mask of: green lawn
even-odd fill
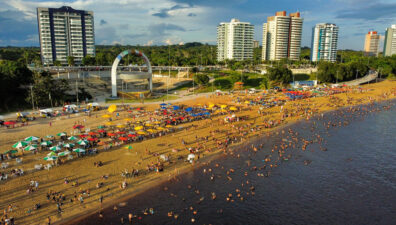
[[[148,98],[144,99],[144,102],[152,102],[161,101],[166,100],[164,101],[170,100],[174,100],[179,98],[178,96],[170,95],[165,95],[160,97],[154,98]],[[106,99],[106,103],[140,103],[141,101],[142,100],[132,99]]]

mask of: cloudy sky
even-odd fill
[[[300,11],[304,20],[302,46],[310,46],[312,28],[313,24],[325,22],[335,23],[340,27],[339,42],[339,48],[361,50],[364,43],[364,35],[370,30],[376,30],[383,34],[386,27],[396,23],[396,0],[65,0],[61,1],[55,0],[0,0],[0,46],[39,46],[36,12],[36,7],[59,7],[65,4],[74,8],[94,11],[96,44],[124,44],[157,45],[185,43],[195,41],[205,43],[216,44],[216,26],[221,22],[225,22],[235,18],[255,24],[255,40],[262,40],[262,24],[268,16],[272,16],[277,11],[285,10],[289,12]]]

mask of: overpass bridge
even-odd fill
[[[342,85],[355,86],[371,82],[377,79],[378,77],[378,72],[376,71],[370,70],[368,74],[365,76],[351,81],[339,83],[340,84]]]

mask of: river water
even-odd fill
[[[118,207],[117,213],[112,208],[103,210],[104,218],[99,220],[98,213],[80,221],[79,224],[121,224],[121,216],[128,225],[128,214],[133,213],[132,224],[197,224],[360,224],[396,224],[396,102],[392,102],[390,110],[382,108],[386,103],[381,103],[371,107],[361,106],[353,113],[343,110],[328,113],[308,121],[299,122],[283,129],[286,132],[262,137],[235,150],[233,155],[223,156],[202,167],[182,175],[178,179],[153,188],[129,200],[125,207]],[[270,152],[273,147],[292,140],[292,135],[288,134],[289,128],[298,132],[298,144],[294,140],[295,148],[289,147],[286,151],[287,160],[282,159],[277,162],[278,166],[271,169],[269,165],[276,161],[278,154]],[[314,142],[307,146],[305,151],[302,150],[302,139]],[[143,215],[143,209],[153,208],[153,215]],[[260,148],[256,154],[251,149],[251,143]],[[323,139],[320,143],[314,135],[319,135]],[[271,154],[271,162],[263,161]],[[216,199],[212,201],[212,193],[216,194]],[[381,109],[375,112],[367,112],[374,109]],[[338,126],[346,121],[348,125]],[[228,194],[233,195],[227,202]],[[327,128],[329,120],[331,125]]]

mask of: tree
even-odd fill
[[[82,64],[85,66],[90,66],[95,65],[95,58],[91,57],[93,56],[87,55],[86,56],[82,58]]]
[[[54,66],[61,66],[61,62],[59,60],[55,60],[53,63]]]
[[[268,76],[269,80],[276,83],[280,83],[281,87],[282,86],[291,82],[292,80],[292,71],[285,66],[275,66],[277,67],[268,68],[267,71]]]
[[[205,74],[196,74],[194,77],[194,81],[201,86],[206,86],[209,82],[209,77]]]
[[[75,61],[73,56],[69,56],[68,55],[67,60],[69,66],[74,66],[75,65]]]

